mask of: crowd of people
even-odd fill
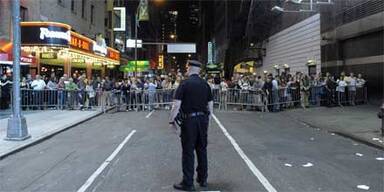
[[[146,75],[139,77],[129,77],[117,80],[111,79],[107,76],[104,78],[97,77],[91,78],[87,78],[85,74],[71,77],[65,74],[61,77],[57,77],[53,74],[49,76],[44,76],[36,75],[34,79],[30,74],[22,78],[20,86],[22,90],[21,97],[22,105],[24,108],[29,106],[35,109],[46,107],[64,109],[90,109],[96,106],[108,106],[125,104],[127,110],[139,110],[145,107],[151,109],[156,106],[151,103],[159,102],[164,103],[165,109],[169,109],[172,101],[173,92],[186,77],[180,74],[156,75]],[[323,105],[327,106],[346,105],[356,105],[356,96],[363,97],[356,91],[364,87],[366,83],[361,74],[355,76],[353,72],[347,75],[343,72],[337,77],[333,76],[328,72],[324,77],[320,74],[310,76],[299,72],[293,75],[285,72],[278,75],[267,74],[257,75],[252,74],[248,75],[235,74],[230,80],[226,80],[219,75],[214,75],[202,74],[203,78],[207,80],[212,89],[222,92],[228,92],[235,90],[251,94],[257,93],[262,104],[267,106],[269,111],[280,111],[283,107],[300,106],[305,108],[311,105]],[[12,81],[5,75],[3,75],[0,82],[1,90],[0,94],[1,98],[0,109],[8,109],[10,104]],[[169,90],[162,95],[154,94],[165,90]],[[252,102],[249,98],[241,102]],[[145,97],[142,97],[142,91],[146,91]],[[149,105],[140,105],[144,103]]]
[[[300,104],[303,108],[309,107],[310,105],[339,106],[356,104],[356,98],[364,99],[365,93],[363,89],[366,83],[361,74],[357,74],[357,78],[352,72],[347,76],[344,71],[337,77],[327,73],[323,77],[321,74],[313,75],[309,75],[298,72],[295,75],[283,72],[279,75],[266,74],[260,75],[243,75],[235,74],[230,81],[221,81],[219,76],[212,77],[207,80],[213,89],[220,89],[223,91],[227,91],[228,89],[237,90],[241,90],[247,93],[254,93],[265,97],[259,99],[262,104],[268,106],[269,111],[280,111],[282,107],[296,106]],[[242,102],[249,102],[248,98]]]

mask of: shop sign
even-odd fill
[[[85,59],[78,58],[74,58],[70,60],[72,61],[70,62],[75,63],[85,63]]]
[[[57,53],[53,52],[46,52],[44,53],[40,53],[40,58],[43,59],[57,59]]]
[[[214,63],[213,62],[213,46],[212,42],[208,42],[208,64]]]
[[[22,62],[29,63],[33,63],[33,58],[29,57],[20,57],[20,61]]]
[[[164,69],[164,56],[161,54],[160,53],[158,60],[158,69]]]
[[[111,50],[113,49],[108,49],[108,53],[107,57],[111,59],[119,61],[120,59],[120,53],[117,51]]]
[[[21,29],[21,44],[24,45],[45,45],[68,46],[71,38],[70,31],[68,28],[57,26],[43,26],[45,27],[37,26],[23,26],[22,24]]]
[[[137,63],[134,61],[129,61],[127,65],[123,65],[119,67],[120,71],[125,72],[135,72],[137,69],[137,72],[143,72],[148,70],[149,66],[149,61],[147,60],[140,60],[142,61],[137,61]]]
[[[97,62],[93,63],[93,66],[102,66],[102,63],[100,62]]]
[[[47,38],[52,38],[65,40],[69,41],[70,37],[70,31],[65,32],[50,30],[49,28],[41,27],[40,30],[40,38],[41,40],[45,40]]]
[[[107,55],[108,52],[106,47],[99,45],[95,42],[93,42],[93,50],[96,54],[100,54],[104,56]]]
[[[88,39],[76,36],[73,34],[71,34],[71,39],[70,44],[71,48],[81,50],[87,52],[92,52],[91,47],[91,45],[92,41],[88,40]]]

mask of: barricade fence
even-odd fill
[[[172,105],[175,89],[134,90],[124,91],[118,90],[104,91],[98,90],[94,91],[76,90],[39,90],[21,89],[21,105],[24,110],[43,110],[47,109],[68,110],[101,110],[105,111],[108,107],[116,107],[116,111],[137,111],[157,109],[161,109],[170,110]],[[337,91],[334,89],[328,89],[323,86],[311,87],[307,90],[294,87],[285,87],[274,90],[250,89],[246,90],[242,89],[212,89],[213,101],[216,109],[221,110],[254,110],[266,112],[278,111],[291,108],[300,107],[327,106],[338,106],[362,104],[367,102],[367,87],[347,88],[343,91]]]

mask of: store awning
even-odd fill
[[[0,60],[1,64],[7,64],[12,65],[13,61],[12,60],[13,56],[12,51],[13,53],[13,46],[12,42],[7,42],[9,43],[5,43],[1,48],[0,46],[0,55],[1,53]],[[32,56],[31,56],[27,53],[21,50],[21,55],[20,62],[21,60],[21,65],[27,65],[34,64],[36,63],[36,59]]]

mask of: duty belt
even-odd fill
[[[206,113],[202,112],[195,112],[187,114],[187,117],[193,117],[206,115]]]

